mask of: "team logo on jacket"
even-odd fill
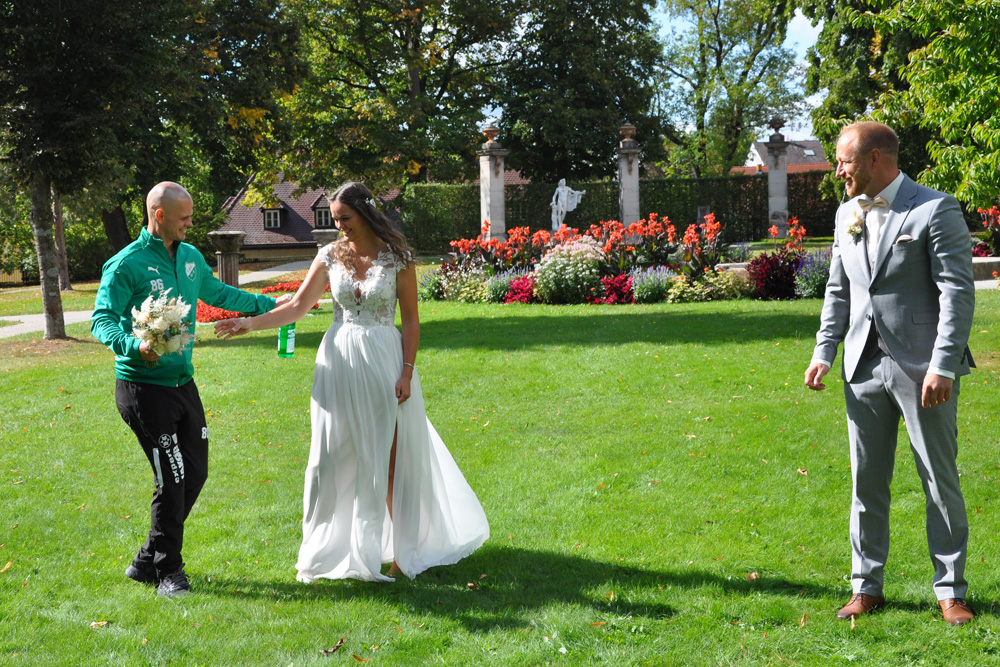
[[[162,434],[158,439],[158,443],[161,448],[166,449],[170,449],[176,442],[176,435]]]
[[[196,274],[196,266],[195,262],[186,262],[185,267],[185,271],[187,276],[191,281],[195,280]]]

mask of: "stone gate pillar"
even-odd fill
[[[642,147],[633,139],[636,129],[630,122],[626,123],[618,129],[623,138],[616,152],[618,159],[619,211],[619,222],[626,226],[638,221],[640,217],[639,180],[639,156]]]
[[[487,238],[496,238],[502,241],[506,240],[505,204],[504,191],[504,157],[511,152],[504,148],[495,140],[500,130],[491,123],[482,130],[487,139],[478,153],[480,160],[480,184],[481,204],[480,223],[488,222],[489,228]]]
[[[789,143],[780,132],[785,123],[784,119],[776,116],[768,123],[774,131],[766,143],[768,157],[768,199],[769,223],[778,227],[778,238],[786,238],[788,233],[787,162],[787,148]]]
[[[219,278],[224,283],[231,286],[239,287],[239,259],[245,233],[241,231],[213,231],[208,234],[216,250]]]

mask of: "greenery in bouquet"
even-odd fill
[[[148,344],[150,350],[161,356],[177,353],[193,342],[195,337],[192,331],[193,323],[187,317],[191,306],[178,297],[169,297],[170,288],[155,296],[151,293],[143,302],[139,308],[132,307],[132,332],[134,337]]]
[[[632,287],[635,303],[656,303],[664,301],[672,284],[672,280],[679,274],[666,266],[652,266],[645,268],[635,268],[632,272]]]
[[[601,283],[599,266],[604,257],[603,251],[597,240],[590,236],[582,236],[577,239],[556,245],[547,252],[535,270],[535,292],[538,299],[544,303],[556,304],[571,303],[584,303],[590,299],[603,297],[603,287]]]
[[[822,298],[825,294],[825,290],[829,277],[832,254],[830,250],[822,250],[809,253],[803,255],[795,272],[795,294],[800,298]]]
[[[691,280],[687,275],[681,274],[672,278],[666,295],[666,301],[673,303],[683,303],[738,299],[750,296],[753,292],[753,287],[749,281],[736,272],[711,270],[705,272],[698,280]]]
[[[604,259],[601,266],[602,275],[609,276],[622,275],[630,272],[633,267],[669,263],[678,248],[676,229],[665,216],[661,221],[657,213],[650,213],[648,219],[643,219],[626,226],[615,220],[603,221],[597,225],[591,225],[586,234],[596,239],[600,244],[604,253]]]

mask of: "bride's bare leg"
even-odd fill
[[[396,445],[397,435],[394,434],[394,438],[390,454],[388,477],[387,508],[391,519],[393,508],[393,492],[394,474],[396,454]],[[394,561],[387,574],[391,576],[402,573]]]

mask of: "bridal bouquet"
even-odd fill
[[[142,341],[147,341],[151,350],[161,356],[178,352],[194,340],[194,336],[190,331],[191,321],[185,318],[192,307],[178,297],[168,298],[169,288],[154,299],[152,292],[143,302],[140,309],[132,308],[132,318],[133,336]]]

